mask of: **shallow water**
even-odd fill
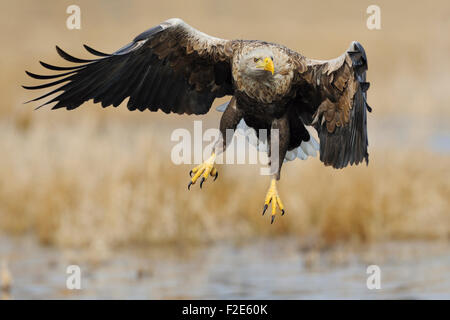
[[[140,248],[126,248],[112,252],[91,249],[71,251],[39,246],[31,237],[15,238],[3,236],[0,243],[0,258],[7,259],[9,272],[13,277],[12,291],[7,294],[3,292],[2,297],[8,299],[202,299],[358,299],[408,298],[413,299],[425,298],[450,299],[450,248],[447,242],[394,242],[367,246],[344,246],[324,251],[301,249],[303,242],[288,238],[269,241],[252,241],[244,245],[219,244],[193,249],[176,247]],[[81,269],[81,290],[66,290],[66,267],[71,264],[78,264]],[[372,264],[378,265],[381,270],[381,289],[369,290],[366,284],[368,275],[365,269]]]

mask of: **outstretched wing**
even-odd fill
[[[91,60],[78,59],[56,47],[58,54],[66,60],[80,65],[67,67],[59,67],[40,62],[45,68],[62,72],[54,75],[39,75],[27,72],[30,77],[43,80],[58,79],[41,85],[23,87],[32,90],[59,86],[48,93],[30,101],[36,101],[57,93],[56,97],[46,102],[39,107],[56,102],[52,109],[65,108],[69,110],[76,108],[86,101],[93,99],[94,103],[101,102],[103,108],[112,105],[116,107],[129,96],[128,109],[144,111],[146,109],[153,111],[161,110],[166,113],[174,112],[180,114],[203,114],[208,112],[215,98],[233,93],[230,62],[232,56],[231,41],[211,37],[193,28],[179,19],[170,19],[140,34],[129,44],[111,54],[102,53],[85,45],[86,50],[99,58]]]
[[[366,92],[370,86],[366,80],[367,58],[363,47],[357,42],[353,42],[347,52],[336,59],[325,61],[304,59],[306,66],[299,75],[297,104],[299,117],[305,125],[313,125],[317,131],[320,141],[320,160],[326,165],[330,165],[336,168],[342,168],[348,165],[358,164],[364,160],[368,163],[367,111],[372,111],[367,102]]]

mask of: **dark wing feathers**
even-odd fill
[[[94,55],[102,57],[106,57],[110,55],[96,50],[90,47],[85,44],[82,46],[90,53]]]
[[[358,164],[365,160],[368,164],[367,111],[372,111],[368,105],[366,92],[370,86],[366,80],[367,58],[363,47],[357,42],[353,42],[347,52],[337,59],[326,61],[309,60],[307,71],[301,74],[301,80],[299,86],[300,91],[298,101],[303,100],[298,106],[300,118],[307,125],[313,125],[317,132],[320,140],[320,159],[325,165],[329,165],[335,168],[342,168],[348,165]]]
[[[50,70],[60,71],[69,70],[74,70],[79,69],[84,67],[85,66],[80,66],[64,67],[54,66],[41,61],[40,60],[40,64],[44,67]]]
[[[53,79],[68,75],[75,73],[77,71],[72,71],[60,74],[52,75],[40,75],[32,73],[28,71],[25,71],[27,75],[35,79]]]
[[[70,62],[79,63],[87,63],[95,61],[93,60],[80,59],[78,58],[74,57],[67,53],[57,46],[56,45],[56,50],[59,55],[64,59]]]
[[[81,65],[66,67],[60,67],[41,62],[42,67],[55,71],[65,71],[54,75],[39,75],[27,71],[28,75],[35,79],[53,81],[40,85],[23,87],[31,90],[48,88],[63,84],[47,93],[30,101],[37,101],[59,92],[57,96],[38,107],[57,102],[51,109],[65,108],[72,110],[91,99],[105,107],[112,105],[116,107],[129,97],[128,106],[130,110],[145,110],[193,114],[203,114],[208,112],[214,99],[232,93],[231,72],[231,53],[226,51],[228,41],[208,36],[194,29],[179,19],[171,19],[140,34],[129,44],[111,54],[102,53],[84,44],[85,49],[96,57],[90,60],[77,58],[56,47],[57,52],[64,60]]]

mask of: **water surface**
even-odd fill
[[[324,251],[302,248],[302,241],[288,238],[271,240],[251,241],[245,245],[219,244],[191,249],[183,247],[131,248],[105,252],[88,249],[75,251],[38,246],[31,237],[17,239],[3,236],[0,243],[0,257],[7,258],[9,271],[13,278],[12,292],[2,297],[16,299],[222,299],[376,299],[390,298],[431,299],[450,299],[450,248],[446,242],[394,242],[365,246],[343,246]],[[82,290],[66,290],[66,269],[69,264],[78,264],[82,271]],[[366,268],[372,264],[378,265],[381,270],[381,290],[368,290],[366,283],[368,275]]]

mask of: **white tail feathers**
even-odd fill
[[[220,112],[224,112],[225,111],[227,107],[230,102],[230,101],[227,102],[222,104],[216,107],[216,110]]]
[[[316,155],[316,151],[320,150],[319,149],[319,146],[317,142],[311,135],[309,141],[302,141],[300,147],[303,151],[303,152],[309,156],[315,157]]]
[[[303,141],[300,146],[294,149],[287,152],[285,156],[285,161],[292,161],[298,158],[305,161],[309,157],[315,157],[320,148],[319,144],[311,134],[309,141]],[[255,130],[247,125],[243,119],[242,119],[237,126],[236,134],[244,135],[249,144],[257,148],[258,151],[263,152],[268,152],[268,147],[267,138],[265,135],[261,135],[259,139],[258,138]],[[216,108],[222,107],[222,105]],[[224,108],[226,109],[226,105]]]
[[[287,161],[291,161],[295,160],[295,157],[296,159],[298,154],[296,149],[293,150],[289,151],[288,151],[285,156],[285,160]]]

